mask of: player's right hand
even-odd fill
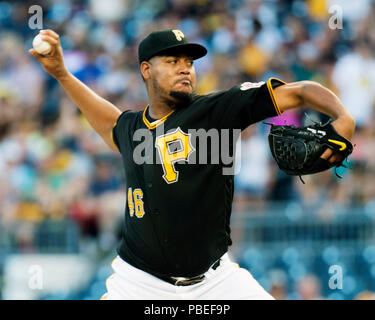
[[[65,76],[69,73],[65,66],[63,58],[63,51],[60,42],[58,34],[52,30],[46,29],[39,32],[43,40],[51,44],[52,48],[50,53],[47,56],[39,54],[34,49],[30,49],[29,52],[31,54],[38,60],[46,72],[58,80]]]

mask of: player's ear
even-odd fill
[[[142,76],[144,80],[150,79],[151,75],[151,69],[150,71],[151,65],[149,62],[145,61],[143,61],[140,66]]]

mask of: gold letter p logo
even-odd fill
[[[178,170],[177,172],[174,166],[174,163],[182,160],[188,162],[189,155],[195,150],[191,144],[190,138],[190,134],[184,133],[179,126],[176,130],[170,133],[157,137],[155,143],[161,159],[164,173],[163,177],[165,181],[169,184],[174,183],[178,181]],[[172,144],[177,144],[178,148],[172,152],[171,150]]]
[[[184,35],[182,31],[180,30],[175,29],[177,30],[172,30],[172,31],[175,35],[177,40],[179,41],[183,40],[181,39],[184,38]]]

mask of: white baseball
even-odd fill
[[[51,44],[43,40],[40,34],[38,34],[38,35],[34,37],[32,44],[34,49],[40,54],[44,55],[49,54],[52,48]]]

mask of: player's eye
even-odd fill
[[[170,59],[172,60],[167,60],[167,63],[172,64],[176,64],[177,63],[177,59]]]

